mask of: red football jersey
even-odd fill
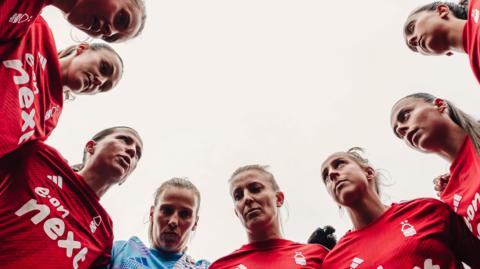
[[[480,242],[469,231],[460,217],[453,212],[447,205],[438,200],[426,198],[399,203],[395,203],[379,218],[372,223],[361,229],[354,231],[349,231],[328,254],[323,264],[323,269],[396,269],[401,268],[412,269],[449,269],[464,268],[460,262],[463,261],[474,268],[480,268]]]
[[[464,49],[469,56],[469,58],[472,70],[478,81],[480,82],[480,33],[479,29],[480,9],[480,1],[476,0],[469,0],[469,5],[467,21],[463,33],[463,45]]]
[[[19,38],[25,34],[30,26],[35,20],[43,8],[54,0],[2,0],[0,3],[0,43]]]
[[[113,241],[112,223],[108,214],[100,204],[96,195],[81,177],[72,170],[60,154],[54,149],[39,141],[31,141],[3,158],[0,168],[0,268],[4,269],[37,268],[59,269],[78,268],[93,268],[108,265],[110,260]]]
[[[450,168],[450,178],[446,187],[441,195],[441,199],[451,207],[456,213],[462,217],[469,228],[476,237],[480,239],[480,214],[479,210],[480,202],[480,158],[471,140],[467,137],[456,159],[452,164]]]
[[[0,126],[0,157],[14,150],[27,141],[37,139],[43,140],[47,138],[56,125],[63,106],[63,90],[60,70],[55,43],[49,27],[42,17],[38,17],[23,37],[0,45],[0,114],[2,119]]]
[[[324,258],[328,251],[320,245],[316,244],[303,244],[283,239],[273,239],[268,241],[252,243],[243,246],[239,249],[228,255],[219,259],[212,264],[208,269],[249,269],[272,268],[280,269],[309,268],[320,268]]]

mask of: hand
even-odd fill
[[[441,175],[433,179],[434,188],[437,193],[437,196],[439,196],[439,198],[446,187],[448,183],[450,178],[450,174],[448,173]]]

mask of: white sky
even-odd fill
[[[320,163],[331,153],[354,146],[363,146],[373,164],[385,171],[391,186],[384,189],[392,201],[434,195],[432,178],[448,169],[448,164],[438,157],[414,152],[393,136],[389,123],[390,106],[400,97],[418,91],[426,91],[453,101],[467,112],[475,114],[480,92],[465,55],[449,57],[425,57],[410,52],[403,42],[402,27],[407,14],[415,7],[427,1],[413,0],[327,1],[248,1],[203,0],[165,1],[147,0],[148,18],[144,33],[135,40],[113,46],[125,60],[124,80],[111,92],[93,97],[88,95],[66,104],[59,124],[48,142],[60,150],[72,164],[80,162],[84,145],[93,134],[102,129],[116,125],[129,125],[138,130],[144,141],[144,155],[137,168],[124,185],[112,188],[101,200],[114,222],[114,232],[117,240],[136,235],[147,241],[148,210],[153,200],[153,192],[163,181],[175,176],[187,176],[198,186],[203,196],[198,229],[188,251],[195,259],[206,258],[212,261],[236,249],[247,242],[244,230],[233,212],[233,204],[228,192],[227,178],[238,166],[253,163],[268,164],[286,195],[289,217],[284,223],[285,237],[303,243],[316,227],[331,224],[340,236],[351,226],[346,214],[342,215],[328,195],[320,179]],[[56,9],[47,8],[44,13],[54,32],[59,49],[75,43],[70,36],[71,28]]]

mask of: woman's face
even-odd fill
[[[231,195],[234,201],[234,209],[237,216],[248,231],[256,231],[265,230],[279,225],[278,212],[278,208],[282,206],[284,197],[282,192],[275,191],[273,188],[272,183],[266,174],[256,170],[248,170],[238,174],[231,180],[230,187]]]
[[[142,15],[141,11],[134,0],[105,0],[101,1],[95,0],[77,0],[75,5],[69,12],[65,14],[67,20],[73,25],[94,38],[100,38],[108,42],[124,41],[136,35],[141,25]]]
[[[407,45],[412,51],[427,55],[435,55],[450,54],[449,49],[450,47],[448,39],[449,26],[447,20],[450,10],[446,5],[439,5],[435,11],[422,11],[409,16],[406,21],[404,27],[404,38]]]
[[[131,130],[124,128],[118,128],[112,133],[106,136],[102,139],[98,141],[89,141],[86,146],[86,150],[89,154],[88,156],[91,169],[95,169],[99,173],[105,175],[106,178],[115,180],[112,184],[123,182],[131,172],[133,172],[141,156],[143,145],[137,134]]]
[[[152,243],[154,248],[168,252],[176,253],[185,251],[190,233],[196,229],[198,220],[197,211],[199,204],[198,198],[192,190],[184,188],[169,186],[161,193],[156,206],[152,206],[150,212],[150,220],[152,223]]]
[[[328,192],[337,203],[344,206],[349,207],[364,196],[368,189],[372,187],[375,188],[374,177],[375,173],[373,169],[369,168],[363,168],[351,157],[345,153],[335,153],[325,160],[325,161],[322,165],[322,178]]]
[[[448,123],[451,121],[446,110],[446,102],[438,98],[434,102],[435,104],[429,103],[420,98],[408,97],[397,102],[392,109],[391,118],[391,125],[396,136],[401,139],[409,146],[417,150],[424,152],[437,152],[441,150],[442,146],[442,140],[447,134],[450,128]]]
[[[108,91],[117,85],[123,73],[121,61],[115,53],[107,49],[92,50],[86,45],[81,45],[70,55],[65,57],[72,57],[70,64],[63,70],[61,70],[63,82],[66,87],[76,94],[86,94],[91,95]]]

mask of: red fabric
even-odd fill
[[[29,30],[21,39],[8,42],[0,45],[0,113],[2,120],[0,126],[0,157],[14,150],[27,141],[36,139],[45,140],[50,134],[56,125],[63,106],[63,90],[56,47],[52,34],[48,25],[42,17],[38,17]]]
[[[76,268],[83,269],[106,265],[109,263],[113,240],[112,225],[109,215],[99,203],[98,198],[82,178],[73,171],[57,151],[40,141],[32,141],[5,157],[0,167],[0,268],[5,269],[36,268],[61,269]],[[71,243],[73,247],[65,247]],[[86,258],[82,260],[82,252]]]
[[[316,244],[303,244],[281,239],[273,239],[267,241],[248,244],[243,246],[239,249],[228,255],[214,262],[208,269],[232,269],[236,268],[241,269],[272,268],[280,269],[287,268],[320,268],[324,257],[327,253],[327,250],[321,246]]]
[[[480,268],[480,241],[473,236],[460,218],[445,204],[437,200],[425,198],[392,205],[382,216],[367,226],[359,230],[348,232],[327,255],[321,269],[389,269],[394,268],[433,269],[437,268],[446,269],[463,268],[461,260],[473,268]]]
[[[471,140],[467,137],[456,159],[452,164],[450,168],[450,179],[444,191],[441,196],[441,199],[451,207],[456,213],[462,217],[469,228],[475,236],[480,239],[480,214],[479,210],[480,204],[480,158]]]
[[[47,5],[51,4],[52,0],[2,0],[0,3],[0,42],[4,42],[22,37],[33,23],[43,8]]]
[[[476,0],[470,0],[467,21],[463,33],[463,43],[464,49],[469,56],[471,67],[474,74],[478,81],[480,82],[480,34],[479,30],[480,10],[480,1]]]

